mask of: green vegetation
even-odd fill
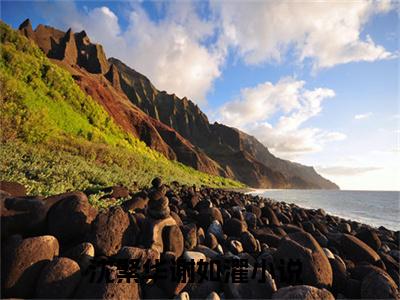
[[[54,64],[30,41],[1,22],[0,27],[1,35],[0,82],[1,86],[0,106],[1,122],[0,131],[1,141],[0,164],[0,180],[15,180],[26,185],[30,193],[48,195],[77,189],[96,188],[118,184],[130,186],[135,182],[140,186],[147,185],[154,176],[161,176],[167,182],[178,181],[184,184],[203,184],[208,186],[231,187],[242,187],[242,184],[231,180],[202,173],[177,162],[170,161],[161,154],[147,147],[144,143],[121,129],[100,105],[82,91],[67,71]]]

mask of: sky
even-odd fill
[[[254,136],[279,157],[314,166],[319,173],[338,184],[344,190],[400,190],[400,173],[399,42],[399,26],[400,4],[395,1],[209,1],[31,1],[1,1],[1,19],[16,29],[28,17],[35,27],[42,23],[64,30],[71,28],[75,31],[85,30],[93,42],[102,43],[108,57],[116,57],[148,77],[158,89],[191,99],[207,114],[211,122],[217,121],[240,129]]]

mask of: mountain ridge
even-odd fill
[[[149,79],[115,58],[107,58],[101,45],[91,43],[86,32],[72,33],[71,29],[65,32],[40,24],[34,31],[28,19],[19,26],[19,31],[38,45],[48,57],[71,72],[83,91],[102,104],[119,125],[133,133],[150,147],[162,153],[169,159],[174,159],[204,172],[240,180],[250,186],[258,188],[311,188],[338,189],[337,185],[319,175],[313,168],[278,158],[271,154],[268,149],[255,138],[237,129],[216,122],[211,124],[206,116],[197,105],[185,97],[180,98],[173,94],[158,90]]]

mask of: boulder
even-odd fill
[[[364,229],[356,234],[356,237],[365,243],[370,247],[376,251],[381,247],[381,243],[382,244],[380,239],[376,232],[376,231],[369,229]]]
[[[95,248],[96,254],[99,255],[111,256],[117,253],[122,246],[132,244],[132,234],[129,229],[130,225],[130,220],[128,214],[120,206],[115,206],[106,211],[100,213],[96,218],[93,224],[89,239]]]
[[[257,271],[255,278],[252,279],[253,269],[250,265],[247,269],[247,277],[248,282],[235,282],[230,278],[229,282],[224,285],[224,290],[226,298],[239,299],[266,299],[271,297],[277,290],[276,285],[274,280],[267,270],[264,275],[265,281],[262,280],[262,271],[260,267]],[[258,281],[261,280],[261,282]]]
[[[226,222],[225,223],[223,226],[223,230],[228,236],[233,237],[239,237],[243,234],[242,233],[247,231],[247,226],[245,221],[242,221],[235,218],[232,218]]]
[[[145,220],[144,227],[141,236],[142,242],[141,244],[146,248],[150,248],[156,250],[160,253],[163,253],[163,249],[164,249],[162,233],[165,227],[177,225],[175,220],[171,217],[168,217],[164,219],[155,219],[149,218]]]
[[[190,250],[192,250],[197,244],[197,228],[195,224],[188,224],[183,226],[182,227],[182,231],[184,239],[184,245],[185,249]]]
[[[262,217],[267,218],[269,223],[270,224],[278,226],[280,226],[280,224],[279,220],[276,215],[274,211],[268,206],[264,206],[261,210],[262,210]]]
[[[380,258],[378,254],[371,248],[366,244],[357,238],[351,235],[347,234],[343,234],[341,238],[341,249],[345,256],[349,259],[355,262],[359,262],[364,261],[368,262],[373,263],[377,262]]]
[[[370,272],[365,276],[361,283],[361,297],[365,299],[400,299],[400,293],[398,287],[391,277],[384,271],[378,268]]]
[[[221,224],[225,224],[221,213],[219,209],[215,207],[212,207],[201,210],[196,219],[200,227],[201,227],[205,230],[209,227],[212,222],[216,220],[217,221]]]
[[[122,203],[121,206],[125,211],[134,211],[137,209],[142,210],[146,208],[148,204],[149,200],[146,193],[142,192],[141,192],[133,195],[132,198]]]
[[[161,193],[157,192],[156,193],[150,194],[150,199],[148,203],[148,211],[147,211],[149,216],[155,219],[164,219],[170,216],[170,214],[169,201],[167,197],[161,195]]]
[[[37,197],[33,197],[25,196],[27,197],[9,198],[1,200],[1,236],[3,239],[15,234],[21,234],[25,236],[34,235],[39,235],[45,233],[47,209],[41,198]]]
[[[171,226],[167,226],[163,229],[162,233],[163,245],[163,250],[164,252],[169,251],[174,253],[175,257],[179,258],[182,254],[184,249],[184,242],[183,235],[178,225],[173,225]]]
[[[119,185],[115,186],[113,186],[105,188],[101,190],[103,192],[107,194],[101,198],[103,199],[112,198],[116,199],[125,198],[131,197],[130,196],[129,189],[123,186]]]
[[[222,240],[224,239],[224,235],[222,227],[220,222],[216,220],[214,220],[209,226],[207,230],[207,234],[213,234],[218,240]]]
[[[322,288],[330,288],[332,285],[333,278],[331,266],[323,251],[315,240],[307,233],[299,233],[303,236],[293,237],[297,239],[297,242],[287,237],[283,238],[276,252],[273,254],[275,270],[283,270],[276,273],[280,288],[287,285],[300,284],[304,284]],[[309,240],[302,245],[298,242],[302,239],[306,240],[306,238]]]
[[[295,286],[292,286],[281,288],[273,294],[272,299],[295,299],[314,300],[318,300],[322,299],[327,300],[335,300],[334,296],[326,289],[319,289],[315,287],[307,285],[299,285]]]
[[[136,299],[140,299],[140,288],[139,284],[135,282],[133,278],[127,279],[123,278],[119,279],[116,278],[116,269],[106,266],[104,273],[100,267],[92,270],[93,273],[87,274],[83,276],[74,294],[74,299],[111,299],[115,300]],[[108,278],[110,282],[105,281]],[[117,281],[121,279],[121,283]]]
[[[260,250],[259,248],[258,250],[258,245],[257,241],[254,237],[250,232],[245,232],[243,233],[242,234],[240,240],[243,246],[244,251],[249,253],[251,254],[256,252]]]
[[[218,245],[218,241],[214,234],[211,233],[207,233],[205,240],[205,245],[211,249],[215,249]]]
[[[89,204],[87,197],[83,192],[76,192],[74,193],[68,193],[59,195],[49,200],[52,202],[47,202],[47,205],[54,201],[47,215],[47,220],[48,232],[56,237],[61,243],[65,243],[82,238],[89,230],[92,222],[97,214],[97,210]]]
[[[10,194],[10,196],[15,197],[21,197],[26,196],[26,188],[22,184],[15,182],[4,181],[0,181],[0,190],[1,190]]]
[[[79,265],[81,271],[84,272],[90,264],[95,255],[95,251],[94,247],[91,243],[85,242],[76,245],[69,249],[63,253],[63,256],[71,259],[77,262]]]
[[[35,297],[40,298],[51,298],[49,299],[61,298],[63,299],[71,297],[81,278],[81,274],[79,265],[74,261],[68,258],[62,257],[57,257],[45,266],[42,271],[40,275],[36,286],[36,290]]]
[[[59,244],[56,238],[53,236],[45,235],[47,236],[42,236],[27,238],[18,243],[8,260],[8,264],[4,283],[5,293],[6,297],[27,298],[32,298],[34,293],[36,282],[44,266],[56,256],[59,254]]]

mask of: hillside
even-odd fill
[[[70,30],[65,32],[40,24],[34,31],[28,19],[19,28],[20,32],[36,43],[51,60],[70,72],[75,80],[85,93],[89,95],[106,110],[116,123],[155,150],[162,153],[169,159],[176,160],[201,171],[238,180],[250,186],[260,188],[312,188],[337,189],[337,185],[319,175],[313,168],[277,158],[269,152],[267,148],[254,138],[236,129],[218,123],[210,124],[206,115],[193,102],[186,98],[181,99],[175,95],[160,91],[146,77],[114,58],[107,59],[101,45],[92,43],[85,32],[74,33]]]
[[[53,63],[35,44],[1,22],[1,40],[0,81],[2,88],[0,107],[1,115],[1,153],[0,158],[1,172],[1,180],[13,180],[26,184],[30,193],[51,194],[71,190],[101,187],[118,184],[132,186],[135,182],[140,186],[147,185],[154,176],[161,176],[168,182],[177,181],[188,184],[201,184],[213,186],[238,187],[243,185],[235,181],[200,172],[168,158],[158,151],[152,150],[130,132],[121,128],[102,106],[77,85],[71,73]],[[94,70],[98,67],[89,60],[87,65]],[[53,30],[55,35],[60,32]]]

